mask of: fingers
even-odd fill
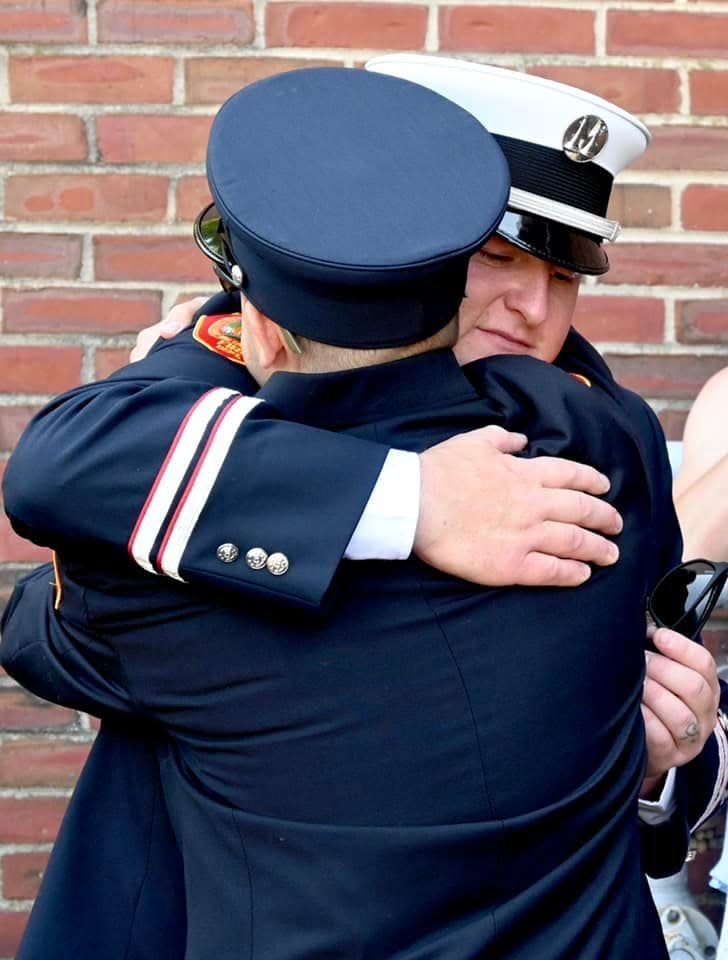
[[[204,304],[208,298],[204,297],[196,297],[191,300],[180,303],[171,308],[167,316],[159,326],[159,336],[165,339],[171,339],[184,329],[191,325],[194,315]]]
[[[658,653],[646,653],[646,672],[643,695],[643,707],[650,770],[654,773],[663,772],[671,766],[682,765],[697,756],[713,729],[719,700],[719,690],[715,664],[710,654],[696,644],[697,652],[686,647],[692,643],[677,633],[662,630],[655,633],[666,633],[672,634],[669,638],[662,637],[662,643],[672,643],[675,652],[697,668]]]
[[[516,581],[518,585],[525,586],[575,587],[581,585],[588,580],[591,575],[591,569],[586,563],[565,559],[544,553],[531,552],[524,559],[519,568]]]
[[[130,351],[130,361],[133,362],[143,359],[149,352],[154,343],[159,339],[160,334],[161,322],[140,331],[137,336],[134,348]]]
[[[595,495],[602,495],[608,491],[610,487],[609,478],[590,466],[572,461],[554,457],[541,456],[528,460],[521,461],[525,469],[530,473],[535,474],[538,481],[544,487],[578,490]]]
[[[720,694],[716,662],[710,652],[700,644],[692,641],[678,632],[664,628],[653,631],[652,639],[658,651],[670,660],[694,671],[701,675],[708,683],[716,700],[716,711]],[[663,671],[667,669],[661,659],[652,658],[653,669]]]
[[[550,489],[540,488],[537,493],[541,516],[546,520],[562,524],[571,524],[604,534],[613,535],[620,533],[623,527],[621,516],[613,506],[605,501],[580,491],[565,489]]]
[[[531,462],[502,452],[503,447],[524,445],[525,438],[493,426],[453,437],[421,453],[421,492],[419,517],[413,549],[422,560],[446,572],[483,585],[578,586],[590,578],[590,564],[609,565],[618,559],[618,549],[604,537],[621,531],[621,517],[611,505],[574,486],[580,484],[600,492],[608,487],[608,480],[592,468],[551,457]]]
[[[540,538],[536,547],[538,551],[561,558],[595,564],[599,566],[609,566],[617,562],[619,555],[619,549],[613,542],[596,533],[577,525],[559,522],[545,521],[540,527]],[[589,521],[588,526],[596,525]]]
[[[496,425],[489,425],[473,432],[474,435],[487,439],[489,443],[502,453],[515,453],[520,451],[527,445],[527,438],[524,434],[515,432],[508,431],[503,428]]]
[[[647,673],[648,677],[676,696],[695,714],[700,714],[703,720],[710,721],[711,727],[717,712],[720,696],[716,664],[711,654],[703,647],[672,631],[659,630],[654,634],[655,647],[662,650],[669,641],[676,655],[647,654]],[[668,641],[663,635],[666,631],[673,635]]]
[[[669,730],[649,706],[643,702],[641,706],[647,747],[647,761],[646,777],[660,776],[675,765],[676,744]]]
[[[699,717],[687,705],[683,700],[651,677],[647,676],[644,683],[643,702],[668,731],[675,747],[679,749],[688,749],[692,745],[696,747],[696,753],[702,747],[701,734],[704,733],[705,723],[701,724]],[[712,730],[711,723],[708,730]]]

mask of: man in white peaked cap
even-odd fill
[[[528,138],[527,131],[498,124],[479,114],[474,105],[463,104],[495,133],[511,165],[514,189],[508,211],[499,229],[500,239],[493,239],[472,260],[467,297],[461,310],[462,330],[456,353],[462,362],[492,353],[527,353],[552,362],[568,333],[578,289],[578,274],[601,273],[608,268],[602,241],[614,237],[617,228],[605,218],[612,176],[646,147],[647,135],[639,123],[606,103],[607,119],[599,118],[597,105],[605,102],[571,90],[581,109],[557,137],[540,144]],[[462,88],[486,90],[478,78],[480,70],[501,98],[508,76],[531,113],[537,101],[539,115],[548,115],[546,91],[567,88],[504,71],[433,58],[381,57],[370,68],[392,73],[433,63],[453,80],[458,67],[463,68]],[[211,330],[210,314],[228,313],[232,307],[216,301],[196,327],[196,339],[225,354],[225,336]],[[630,153],[612,160],[609,170],[597,162],[610,139],[619,142],[620,123],[634,134]],[[185,570],[185,578],[209,586],[214,577],[230,579],[231,569],[219,565],[230,561],[220,558],[207,569]],[[683,743],[680,735],[667,750],[663,742],[653,769],[662,774],[668,754],[673,762],[696,750],[694,743]],[[405,522],[395,537],[399,545],[379,546],[354,556],[400,556],[406,548]],[[414,505],[409,530],[417,521],[417,480],[402,499]],[[291,501],[299,513],[305,494],[299,473]],[[539,163],[548,171],[548,190],[540,189]],[[702,701],[689,709],[694,718],[708,713]],[[278,583],[268,578],[266,588],[285,590],[285,575]],[[48,528],[60,529],[63,519],[50,513]],[[400,76],[430,86],[430,81],[400,72]],[[534,738],[553,735],[535,728]],[[684,709],[678,724],[687,729]],[[607,134],[594,120],[595,115],[606,127]],[[710,671],[703,661],[697,673]],[[696,672],[688,662],[680,669]],[[684,687],[684,673],[675,686]],[[403,488],[400,474],[394,482]],[[250,472],[250,457],[244,467]]]

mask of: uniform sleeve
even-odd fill
[[[127,691],[116,652],[92,634],[79,630],[56,615],[54,607],[54,572],[51,564],[44,564],[18,582],[1,620],[0,664],[10,676],[26,689],[45,700],[100,717],[117,717],[131,715],[139,712]]]
[[[8,464],[4,481],[5,508],[17,533],[35,542],[59,550],[84,546],[90,557],[100,550],[117,556],[126,552],[143,570],[217,589],[263,596],[315,609],[322,603],[384,462],[389,448],[370,442],[282,421],[273,408],[249,395],[256,385],[243,368],[197,345],[189,332],[162,343],[147,357],[102,382],[82,386],[56,399],[36,416],[26,430]]]

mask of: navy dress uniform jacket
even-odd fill
[[[22,599],[10,608],[2,651],[5,668],[38,694],[105,715],[133,714],[165,732],[159,748],[162,783],[184,861],[188,914],[187,957],[250,956],[544,957],[664,956],[661,934],[642,875],[635,801],[644,769],[641,697],[645,595],[680,552],[659,428],[644,403],[618,389],[589,352],[584,363],[595,389],[531,358],[496,358],[471,366],[466,380],[450,354],[438,352],[387,367],[325,377],[275,376],[261,394],[282,416],[417,450],[487,419],[531,434],[531,453],[567,454],[593,463],[613,478],[611,496],[626,518],[620,565],[600,571],[578,592],[534,589],[480,590],[418,564],[346,563],[338,574],[336,612],[323,620],[291,613],[284,605],[224,606],[172,581],[136,574],[129,560],[93,570],[84,554],[67,547],[64,558],[64,600],[60,616],[45,604],[46,636],[24,623]]]

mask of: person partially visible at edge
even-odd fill
[[[217,386],[203,393],[179,435],[132,538],[132,557],[103,562],[70,542],[60,551],[55,593],[43,569],[20,584],[3,625],[2,665],[33,692],[103,715],[128,714],[162,732],[158,768],[184,867],[188,958],[219,960],[257,953],[272,960],[350,955],[488,957],[664,959],[667,952],[645,880],[635,805],[645,766],[642,700],[646,595],[681,552],[659,425],[644,401],[617,386],[599,357],[573,332],[546,329],[540,356],[494,356],[461,369],[452,353],[468,257],[496,225],[505,205],[505,161],[470,115],[425,88],[374,73],[316,68],[258,81],[227,102],[213,124],[207,171],[229,244],[230,276],[242,290],[242,343],[252,376],[263,386],[257,398]],[[266,422],[265,401],[288,417],[364,438],[374,434],[412,451],[489,420],[528,431],[534,452],[584,455],[614,479],[610,494],[624,517],[622,560],[574,591],[476,587],[418,562],[347,564],[329,614],[312,618],[262,597],[233,606],[139,567],[144,550],[171,574],[211,483],[236,483],[225,459],[237,422]],[[195,436],[203,450],[176,507],[167,500],[173,472]],[[290,558],[259,547],[247,552],[251,569],[283,576]],[[153,546],[164,503],[175,512],[158,551]],[[534,716],[551,733],[532,754]],[[432,201],[432,175],[440,168],[452,175]],[[227,543],[218,558],[234,562],[235,543]],[[296,154],[283,148],[295,132]],[[124,420],[110,442],[131,428]],[[158,353],[141,363],[153,371]]]
[[[454,551],[461,566],[474,558],[486,558],[491,583],[509,582],[509,577],[518,582],[537,582],[534,578],[538,564],[539,575],[553,577],[551,566],[539,566],[544,557],[532,553],[530,557],[531,567],[517,564],[528,554],[529,547],[537,544],[545,549],[551,544],[565,554],[573,533],[578,532],[575,527],[563,527],[557,538],[550,535],[558,532],[558,525],[541,522],[543,518],[578,519],[577,498],[568,498],[561,492],[544,488],[539,483],[548,476],[548,483],[563,483],[567,471],[574,471],[574,464],[544,460],[520,461],[506,455],[486,450],[487,456],[483,457],[483,444],[460,447],[461,458],[455,457],[450,469],[453,474],[459,474],[458,488],[446,479],[448,475],[444,470],[446,443],[435,449],[440,459],[423,460],[423,496],[421,516],[428,513],[430,501],[445,514],[459,504],[452,494],[457,489],[461,505],[468,504],[466,522],[452,523],[452,518],[440,529],[435,521],[432,528],[447,532],[456,531],[461,539],[453,538]],[[705,696],[689,705],[679,698],[691,699],[684,691],[695,691],[695,683],[688,680],[702,671],[709,689],[714,678],[714,665],[702,663],[695,672],[690,660],[691,651],[684,639],[667,631],[662,631],[657,635],[664,638],[664,648],[676,661],[652,679],[656,682],[651,688],[667,691],[667,697],[662,693],[657,699],[661,708],[654,713],[659,717],[659,724],[648,723],[648,741],[650,745],[651,769],[660,772],[675,763],[683,763],[698,753],[700,744],[685,740],[684,733],[687,724],[700,720],[701,740],[710,733],[711,720],[706,705],[711,698]],[[510,260],[514,252],[521,258],[514,265],[514,275],[527,276],[529,271],[535,278],[550,256],[556,256],[559,248],[550,244],[568,242],[573,253],[575,243],[592,252],[601,239],[588,238],[559,222],[531,213],[519,213],[516,205],[502,223],[501,235],[519,243],[519,249],[509,245],[502,249],[494,249],[492,258],[483,254],[478,259],[477,270],[482,277],[486,277],[488,269],[497,265],[501,275],[511,273]],[[66,527],[67,516],[60,516],[51,506],[40,524],[32,521],[27,528],[35,538],[47,538],[51,544],[60,536],[62,542],[72,539],[87,543],[97,552],[108,548],[109,540],[113,544],[115,531],[97,532],[89,541],[86,528],[76,522]],[[568,314],[571,318],[578,280],[572,271],[595,272],[606,267],[606,258],[602,253],[595,265],[598,270],[590,269],[581,261],[571,262],[565,267],[553,264],[533,286],[533,291],[547,308],[560,298],[558,292],[563,285],[573,291]],[[94,748],[93,761],[104,769],[103,780],[110,784],[126,764],[134,768],[135,757],[125,749],[119,731],[114,731],[113,751],[106,751],[106,764],[102,763],[105,751],[98,749],[109,744],[109,737],[103,738]],[[102,458],[93,458],[88,470],[79,469],[78,461],[74,466],[74,479],[77,483],[87,477],[93,477],[93,484],[85,489],[81,502],[92,503],[94,497],[99,497],[104,505],[108,502],[103,493],[104,483],[113,479]],[[494,109],[493,91],[497,93],[498,71],[491,77],[485,70],[481,76],[470,74],[467,78],[480,101],[480,113]],[[614,512],[605,513],[587,498],[578,498],[582,507],[589,503],[588,509],[580,516],[592,515],[594,527],[599,527],[605,532],[616,531]],[[227,589],[231,586],[245,590],[249,585],[245,577],[239,575],[240,566],[223,568],[217,563],[217,584]],[[40,418],[46,429],[60,429],[57,449],[63,457],[68,448],[63,446],[64,410],[59,407]],[[596,556],[601,549],[601,562],[609,562],[610,558],[604,549],[606,542],[598,538],[588,538],[576,550],[584,560],[590,559],[589,552]],[[240,503],[232,503],[226,508],[215,512],[218,524],[218,535],[212,539],[221,543],[226,537],[232,510],[240,511]],[[298,496],[283,497],[276,502],[275,508],[279,513],[290,506],[297,515],[307,508],[306,498]],[[586,574],[582,564],[559,565],[561,583],[575,582]],[[503,293],[507,311],[522,312],[526,316],[531,308],[523,305],[523,295]],[[201,573],[200,582],[210,583],[209,571],[202,557],[202,565],[184,570],[185,578],[195,583]],[[36,466],[36,473],[48,468],[48,476],[62,479],[65,464],[46,460]],[[286,447],[287,465],[298,479],[306,475],[305,471],[295,474],[295,457],[305,443]],[[159,421],[143,423],[136,419],[135,428],[141,437],[145,429],[153,429],[163,443],[163,432]],[[152,771],[146,779],[136,769],[132,778],[137,785],[144,783],[153,799],[155,778]],[[488,542],[482,551],[471,551],[468,538],[476,533],[485,537]],[[73,850],[74,824],[82,824],[83,818],[79,814],[61,836]],[[167,374],[171,376],[184,373],[179,366],[179,355],[173,352]],[[471,510],[485,507],[485,526],[470,521]],[[83,802],[88,800],[82,779],[81,788],[71,812],[83,810]],[[578,471],[579,482],[597,492],[592,474]],[[507,118],[515,114],[506,101],[500,122],[507,125],[502,132],[508,136]],[[436,484],[438,496],[434,496],[434,489],[427,493],[428,477],[445,478],[444,482]],[[465,303],[478,309],[477,297],[482,289],[481,284],[478,293],[472,288]],[[37,489],[28,495],[38,503],[45,487],[40,481]],[[335,445],[321,455],[326,462],[335,462]],[[538,86],[523,87],[523,92],[533,99],[538,98]],[[506,509],[501,502],[504,489],[511,494],[511,510]],[[244,461],[243,477],[256,460],[255,452]],[[483,573],[482,569],[464,572],[476,581]],[[124,412],[125,416],[139,412],[132,401]],[[667,847],[661,851],[656,843],[651,847],[658,857],[666,855]],[[520,247],[523,243],[535,257],[521,256]],[[112,463],[125,462],[123,451],[114,455]],[[137,742],[136,748],[141,756],[149,745]],[[548,172],[545,166],[542,171],[544,191],[547,187]],[[541,157],[537,155],[531,169],[538,171]],[[267,588],[274,591],[279,584],[269,579]],[[685,775],[704,758],[700,758],[684,770]],[[486,460],[486,470],[480,469],[478,456]],[[482,483],[483,492],[474,499],[473,491],[479,487]],[[97,411],[103,398],[99,396],[93,400]],[[138,467],[134,478],[127,478],[126,484],[140,478]],[[109,398],[110,404],[118,406],[119,397]],[[486,298],[480,308],[484,316],[488,302]],[[73,451],[76,457],[85,453],[76,446]],[[471,277],[476,273],[476,260],[471,265]],[[504,543],[514,545],[512,551],[503,548]],[[533,320],[534,326],[539,323],[537,309]],[[120,810],[112,805],[115,816],[119,818]],[[186,376],[195,376],[193,365]],[[443,555],[442,566],[448,567],[447,559]],[[507,524],[511,524],[510,533],[504,534]],[[544,284],[548,293],[544,302],[543,296]],[[126,541],[123,536],[118,543],[122,547]],[[702,809],[695,798],[695,810]],[[108,763],[108,756],[114,756],[114,762]],[[144,806],[147,795],[137,806]],[[73,421],[72,416],[67,422],[70,429]],[[140,853],[139,864],[146,862]],[[290,597],[282,595],[282,599],[290,601]],[[528,135],[522,140],[528,145]],[[450,453],[456,452],[451,443]],[[105,423],[101,415],[98,423]],[[142,475],[146,464],[141,464]],[[578,578],[572,575],[578,569]],[[436,553],[433,547],[431,560]],[[32,444],[25,448],[27,454]],[[110,787],[107,795],[114,793]],[[499,509],[492,509],[497,502]],[[65,508],[73,505],[65,502]],[[162,916],[157,909],[158,919]]]
[[[728,409],[728,366],[714,374],[702,387],[689,413],[684,429],[682,463],[674,484],[675,503],[683,534],[686,558],[696,557],[720,561],[728,561],[728,430],[725,423],[725,414]]]

